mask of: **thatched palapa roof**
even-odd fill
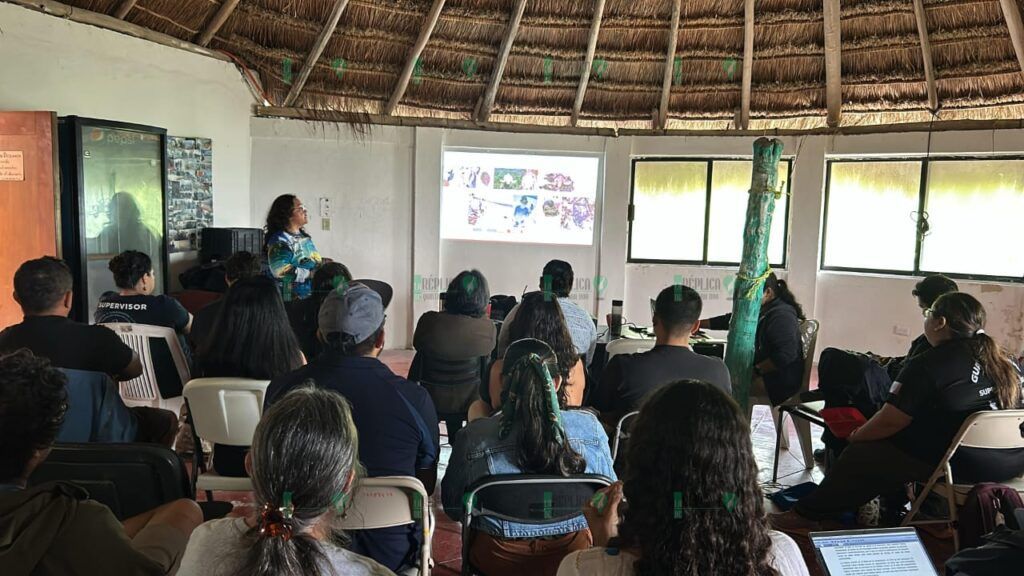
[[[321,111],[337,111],[382,117],[423,118],[565,127],[668,130],[798,129],[952,120],[1019,119],[1024,116],[1024,31],[1021,27],[1022,0],[793,0],[63,0],[70,6],[124,19],[128,23],[226,53],[255,73],[268,104],[306,110],[311,117],[327,117]]]

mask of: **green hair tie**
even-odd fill
[[[560,441],[565,439],[564,426],[557,395],[552,377],[546,363],[542,357],[534,352],[517,359],[510,367],[506,368],[509,374],[513,373],[522,363],[528,363],[541,377],[544,381],[552,416],[551,420],[555,437]],[[502,406],[502,422],[499,437],[504,439],[510,433],[513,420],[514,406],[517,395],[515,390],[510,387],[507,391]]]

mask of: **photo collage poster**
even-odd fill
[[[200,229],[213,225],[212,148],[212,139],[199,138],[167,136],[167,175],[168,185],[167,208],[167,226],[169,253],[197,251],[199,246]]]
[[[446,151],[443,159],[441,235],[446,239],[554,244],[589,245],[593,243],[600,160],[597,156],[567,156],[503,153]]]

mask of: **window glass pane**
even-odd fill
[[[915,215],[919,203],[921,163],[916,161],[895,162],[834,162],[830,164],[824,264],[828,266],[913,272],[916,243]]]
[[[703,259],[704,223],[706,206],[707,162],[671,162],[649,161],[635,163],[634,186],[634,217],[631,227],[631,258],[640,259],[681,260],[699,261]]]
[[[742,256],[744,227],[752,172],[752,162],[744,160],[734,161],[723,161],[716,160],[713,164],[711,205],[709,222],[708,261],[739,264]],[[776,201],[768,250],[769,262],[774,265],[782,265],[785,243],[785,221],[788,197],[784,195]],[[779,162],[778,181],[784,191],[788,188],[788,162]]]
[[[930,161],[926,205],[930,230],[924,238],[920,265],[922,270],[953,273],[1021,277],[1024,273],[1024,228],[1020,219],[1024,212],[1024,160],[1006,160],[966,161]]]

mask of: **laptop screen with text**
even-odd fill
[[[864,576],[882,574],[889,576],[938,576],[914,528],[887,529],[822,532],[813,532],[810,536],[818,560],[828,576]]]

